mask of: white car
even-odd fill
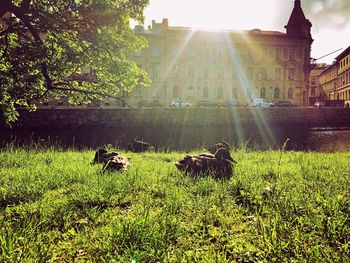
[[[326,103],[322,101],[318,101],[316,102],[315,102],[314,106],[320,108],[326,106]]]
[[[178,100],[175,100],[171,101],[170,106],[173,107],[190,107],[192,106],[191,103],[190,103],[180,100],[176,99]]]
[[[263,98],[254,98],[250,104],[249,105],[249,106],[254,107],[262,107],[266,108],[270,107],[274,107],[274,103],[272,103],[267,100]]]

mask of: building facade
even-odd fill
[[[341,54],[337,56],[332,64],[327,66],[318,76],[320,85],[325,95],[325,99],[332,100],[344,101],[344,105],[350,105],[350,46],[344,50]]]
[[[336,59],[338,66],[338,85],[336,91],[336,93],[337,99],[344,100],[346,104],[347,103],[350,104],[350,45],[346,50],[336,57]]]
[[[310,79],[309,88],[310,86],[309,93],[309,106],[313,106],[316,101],[322,101],[327,97],[320,82],[320,76],[323,71],[328,67],[328,65],[324,63],[319,63],[321,64],[314,64],[310,72]]]
[[[338,64],[336,61],[331,65],[329,65],[320,73],[319,78],[319,82],[324,93],[327,99],[333,100],[337,100],[338,98],[337,94],[338,80]]]
[[[137,88],[127,95],[128,104],[133,106],[142,105],[156,101],[163,106],[168,106],[171,101],[175,99],[183,100],[195,105],[202,100],[210,100],[220,103],[231,100],[237,100],[243,105],[248,104],[252,98],[265,98],[273,101],[288,100],[300,106],[308,105],[308,99],[310,64],[310,53],[313,40],[311,36],[311,22],[306,19],[302,9],[300,0],[295,0],[293,10],[286,26],[286,33],[256,29],[248,31],[207,31],[181,27],[170,27],[167,19],[163,19],[162,23],[153,22],[146,30],[143,26],[135,26],[135,32],[143,37],[148,41],[149,47],[132,55],[132,59],[149,74],[152,84],[150,88]]]

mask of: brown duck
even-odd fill
[[[118,171],[118,172],[122,171],[126,171],[130,165],[130,161],[129,158],[122,156],[118,155],[110,157],[106,160],[102,169],[102,171],[108,170],[109,171]]]
[[[150,144],[146,142],[134,139],[129,143],[128,148],[130,151],[139,153],[140,152],[144,152],[152,150],[154,150],[154,147]]]
[[[94,165],[96,163],[102,163],[103,165],[102,171],[108,170],[109,171],[122,171],[126,170],[130,166],[130,162],[129,158],[122,156],[115,152],[108,152],[107,150],[103,149],[98,149],[95,154],[95,156],[93,161]]]
[[[119,154],[115,152],[108,152],[107,150],[103,149],[98,149],[96,152],[92,163],[94,164],[99,163],[105,163],[107,159],[112,158],[110,157],[116,156]]]
[[[229,179],[232,175],[232,166],[237,162],[230,156],[230,152],[224,148],[219,148],[215,153],[215,155],[207,153],[191,156],[187,155],[181,160],[175,163],[176,167],[181,171],[194,175],[209,174],[218,179],[223,178]]]
[[[229,143],[225,142],[227,141],[222,141],[218,143],[217,143],[214,145],[210,147],[209,147],[208,151],[212,154],[215,154],[218,149],[223,148],[228,149],[226,150],[230,151],[230,147]]]

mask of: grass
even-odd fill
[[[216,181],[209,177],[192,178],[179,172],[174,165],[175,161],[184,156],[183,152],[137,154],[120,151],[131,159],[132,165],[129,171],[121,173],[101,173],[101,165],[90,165],[94,155],[94,150],[75,151],[54,149],[25,149],[10,147],[0,152],[0,262],[350,262],[350,164],[350,152],[336,153],[310,153],[298,152],[237,150],[231,153],[237,161],[233,177],[227,181]]]

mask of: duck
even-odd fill
[[[190,156],[192,155],[187,155],[182,159],[176,162],[175,165],[177,169],[181,171],[189,174],[198,176],[204,174],[209,174],[216,179],[230,179],[232,176],[232,166],[237,163],[231,156],[229,151],[225,148],[218,148],[215,154],[207,153],[203,153],[196,155]]]
[[[128,144],[128,150],[132,151],[133,152],[138,152],[136,153],[145,152],[151,150],[155,149],[154,148],[151,144],[146,142],[134,139]]]
[[[98,149],[95,154],[94,158],[92,162],[93,164],[100,163],[105,163],[107,159],[118,155],[118,153],[114,152],[109,152],[105,149]]]
[[[115,171],[119,172],[126,171],[130,165],[130,158],[118,155],[117,155],[109,158],[104,162],[104,165],[102,169],[103,172],[107,170],[108,171]]]
[[[131,163],[129,158],[120,155],[116,152],[108,152],[107,150],[103,149],[98,149],[96,152],[92,163],[94,164],[99,163],[103,164],[102,172],[103,171],[119,171],[119,172],[127,170]]]
[[[230,151],[230,147],[229,143],[225,142],[227,141],[222,141],[220,142],[219,142],[212,146],[208,148],[208,150],[211,154],[215,154],[216,151],[220,148],[224,148],[228,150],[229,151]]]

